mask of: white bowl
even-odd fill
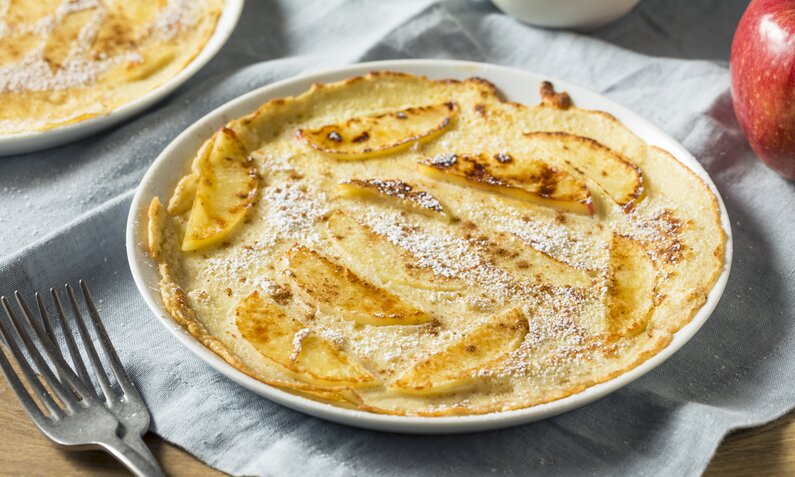
[[[405,433],[451,433],[477,431],[512,426],[542,419],[583,406],[624,386],[658,366],[691,339],[704,323],[717,304],[728,279],[732,253],[732,238],[728,216],[716,188],[702,167],[682,146],[649,122],[625,108],[601,96],[579,87],[544,76],[512,68],[480,63],[433,60],[399,60],[365,63],[300,76],[263,87],[235,99],[211,112],[184,131],[161,153],[144,176],[133,199],[128,217],[126,243],[129,264],[136,284],[142,296],[164,327],[192,352],[220,373],[258,394],[292,409],[335,422],[364,428]],[[410,417],[382,415],[336,407],[284,392],[250,377],[232,367],[182,329],[164,309],[159,292],[157,269],[145,250],[146,234],[145,228],[147,207],[153,197],[168,198],[179,178],[189,169],[190,160],[206,138],[229,120],[249,113],[268,100],[302,93],[315,82],[334,82],[375,70],[391,70],[437,78],[465,78],[476,75],[492,82],[511,100],[531,105],[539,102],[538,88],[541,81],[550,79],[559,90],[569,92],[576,104],[584,108],[604,110],[612,114],[647,142],[664,148],[706,181],[719,200],[722,224],[727,237],[725,267],[711,291],[705,304],[688,324],[676,333],[668,346],[639,366],[611,380],[560,400],[520,410],[482,415],[446,417]]]
[[[616,20],[627,13],[638,4],[640,0],[491,0],[497,7],[504,12],[524,22],[532,25],[550,28],[568,28],[585,30],[594,29]]]
[[[122,105],[105,114],[82,121],[46,130],[20,133],[0,136],[0,156],[27,153],[55,147],[87,137],[122,121],[144,110],[171,93],[194,75],[215,56],[231,35],[237,25],[245,0],[225,0],[222,12],[214,32],[200,53],[183,69],[158,87],[138,98]]]

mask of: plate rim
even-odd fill
[[[196,74],[213,59],[235,31],[246,0],[224,0],[222,10],[212,34],[198,54],[181,70],[161,84],[143,95],[102,114],[83,120],[43,130],[21,132],[10,134],[0,134],[0,157],[36,152],[68,144],[92,135],[146,110],[172,93]]]
[[[537,421],[581,407],[620,389],[643,376],[664,362],[690,341],[712,314],[724,291],[731,270],[733,251],[732,230],[726,207],[717,188],[701,164],[677,141],[649,121],[620,104],[596,92],[547,75],[512,67],[486,63],[452,60],[410,59],[367,62],[305,73],[263,86],[241,95],[214,109],[180,133],[158,156],[143,176],[130,205],[126,230],[126,247],[130,269],[139,292],[159,322],[191,352],[224,376],[267,399],[308,415],[347,425],[374,430],[420,434],[448,434],[496,429]],[[714,194],[719,204],[721,223],[726,239],[723,269],[710,290],[707,300],[688,323],[675,333],[668,345],[643,363],[612,379],[587,388],[580,392],[555,401],[521,409],[477,415],[429,417],[387,415],[343,408],[295,395],[268,385],[237,370],[185,331],[164,309],[159,302],[159,292],[144,277],[146,267],[152,268],[152,262],[144,250],[143,231],[139,222],[154,194],[146,194],[146,189],[159,169],[182,144],[207,136],[201,133],[211,124],[225,124],[229,119],[246,113],[230,113],[231,109],[254,111],[260,103],[282,95],[273,92],[296,84],[335,81],[340,77],[359,75],[376,70],[405,71],[414,74],[425,74],[435,77],[445,77],[432,71],[424,73],[420,70],[447,70],[449,77],[498,74],[519,79],[530,79],[532,85],[546,79],[575,97],[583,94],[610,107],[608,112],[620,118],[623,124],[649,144],[660,145],[701,178]],[[658,140],[650,142],[645,134],[653,134]],[[622,118],[630,118],[633,124],[628,126]],[[179,168],[186,171],[188,160]],[[642,135],[637,129],[648,131]]]

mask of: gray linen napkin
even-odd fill
[[[0,271],[2,291],[40,289],[84,277],[89,280],[119,352],[152,410],[155,432],[215,467],[234,474],[281,475],[512,475],[538,473],[550,475],[697,475],[703,471],[723,436],[732,429],[762,424],[795,406],[791,380],[795,362],[795,219],[795,185],[775,175],[754,158],[732,114],[726,61],[667,59],[646,54],[726,60],[731,34],[744,2],[644,1],[629,17],[590,36],[534,29],[502,15],[485,2],[284,1],[279,3],[249,1],[234,37],[215,59],[176,94],[126,124],[76,144],[36,154],[0,159]],[[405,57],[458,58],[510,65],[564,79],[602,93],[642,114],[683,143],[705,166],[717,184],[729,210],[736,244],[733,271],[721,304],[699,334],[669,361],[638,381],[594,404],[552,419],[507,430],[468,435],[430,437],[394,435],[347,428],[287,410],[235,385],[191,355],[162,329],[135,290],[127,267],[124,249],[124,226],[132,191],[148,165],[171,139],[206,112],[249,90],[303,71],[358,61]]]

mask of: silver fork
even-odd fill
[[[29,389],[23,385],[5,353],[0,352],[0,367],[26,411],[43,433],[57,444],[75,449],[104,449],[113,455],[138,476],[165,476],[156,460],[140,438],[149,427],[149,413],[122,366],[103,326],[85,283],[80,284],[91,320],[111,369],[122,393],[119,397],[113,390],[92,341],[71,286],[67,285],[66,290],[74,312],[76,324],[104,398],[98,397],[71,333],[71,329],[57,292],[51,289],[52,297],[77,374],[69,366],[60,351],[53,327],[41,296],[36,294],[41,324],[35,318],[21,294],[15,291],[16,300],[23,315],[41,344],[58,376],[55,376],[6,298],[0,298],[11,328],[0,318],[0,331],[10,352],[24,376]],[[38,376],[21,350],[12,328],[38,371]]]

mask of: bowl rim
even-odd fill
[[[42,130],[26,131],[9,134],[0,134],[0,157],[39,151],[66,144],[84,138],[120,122],[148,108],[172,93],[190,79],[212,60],[229,39],[234,31],[241,15],[246,0],[224,0],[222,10],[212,34],[198,54],[181,70],[158,86],[144,94],[109,111],[87,119]]]
[[[732,232],[726,208],[718,190],[704,169],[683,146],[647,120],[617,103],[589,90],[555,78],[515,68],[484,63],[452,60],[392,60],[361,63],[302,74],[261,87],[240,96],[218,107],[187,128],[164,149],[146,172],[132,199],[126,229],[126,247],[130,269],[139,292],[160,323],[183,345],[217,371],[246,388],[274,402],[309,415],[355,427],[394,432],[429,434],[480,431],[512,426],[547,418],[583,406],[619,389],[644,375],[661,364],[688,342],[704,324],[714,310],[725,288],[731,268],[733,251]],[[144,275],[153,271],[153,262],[144,248],[146,234],[142,227],[149,202],[156,194],[152,190],[156,175],[169,168],[168,162],[172,160],[171,173],[177,179],[189,166],[189,161],[174,154],[181,147],[194,152],[205,138],[231,118],[240,117],[270,99],[284,96],[283,90],[301,91],[313,83],[329,82],[374,71],[384,70],[426,75],[433,78],[479,76],[499,84],[495,75],[506,81],[516,81],[532,85],[544,80],[553,82],[558,90],[566,90],[578,102],[585,98],[587,103],[596,103],[618,118],[628,128],[647,142],[664,148],[704,180],[717,199],[721,222],[726,237],[724,267],[708,294],[707,300],[689,322],[674,334],[668,345],[643,363],[616,377],[559,400],[522,409],[475,415],[430,417],[386,415],[344,408],[308,399],[270,386],[237,370],[185,331],[163,308],[157,283]],[[174,188],[175,180],[168,187]]]

